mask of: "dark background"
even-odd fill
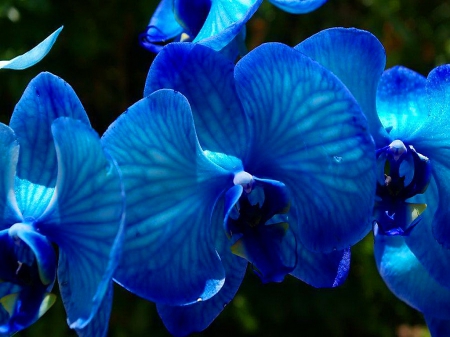
[[[28,50],[60,26],[65,26],[51,53],[38,64],[24,71],[0,70],[0,122],[8,123],[13,110],[28,82],[41,71],[49,71],[63,78],[75,89],[89,116],[93,127],[101,135],[110,123],[129,106],[141,98],[147,72],[154,56],[139,46],[138,35],[145,27],[158,2],[154,0],[111,0],[107,1],[89,0],[70,1],[50,0],[0,0],[0,59],[9,59]],[[366,239],[353,248],[352,267],[348,281],[338,289],[315,289],[289,276],[282,284],[262,285],[258,278],[249,271],[236,297],[210,327],[198,336],[311,336],[416,337],[429,336],[421,315],[394,297],[385,286],[377,272],[372,252],[372,238],[370,234]],[[399,63],[425,75],[436,65],[450,62],[450,5],[448,1],[426,0],[330,0],[323,7],[307,15],[290,15],[279,10],[266,1],[247,26],[249,50],[265,41],[279,41],[294,46],[309,36],[323,29],[336,26],[355,27],[368,30],[380,39],[387,51],[387,68]],[[109,336],[169,336],[155,311],[155,305],[116,287],[115,300],[110,325]],[[59,299],[54,307],[33,326],[17,336],[76,336],[68,329],[62,303]]]

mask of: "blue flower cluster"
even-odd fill
[[[350,267],[350,249],[373,229],[375,258],[380,274],[395,295],[423,313],[433,336],[447,336],[450,331],[450,252],[450,225],[448,221],[450,190],[450,64],[435,68],[427,78],[400,66],[385,71],[386,56],[382,45],[371,33],[357,29],[333,28],[319,32],[293,48],[279,43],[265,43],[245,55],[242,47],[246,24],[263,0],[162,0],[142,38],[144,45],[158,53],[148,72],[143,99],[132,105],[99,137],[90,125],[87,115],[71,86],[53,74],[43,72],[31,81],[13,112],[9,126],[0,123],[0,208],[3,214],[0,231],[0,336],[9,336],[33,324],[56,300],[52,288],[57,279],[70,326],[81,336],[106,336],[111,309],[113,281],[141,297],[155,302],[163,322],[173,335],[182,336],[204,330],[234,297],[249,265],[263,282],[281,282],[289,274],[316,288],[337,287],[345,281]],[[61,28],[36,47],[11,61],[0,61],[0,68],[21,69],[31,66],[48,54]],[[292,13],[308,13],[323,4],[323,0],[270,0],[274,5]],[[169,39],[184,41],[161,45]],[[243,55],[237,63],[233,62],[237,54]]]

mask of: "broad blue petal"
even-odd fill
[[[158,52],[164,47],[160,45],[165,43],[179,35],[183,32],[183,29],[176,20],[173,11],[173,0],[162,0],[156,9],[146,29],[146,31],[140,34],[140,44],[152,52]]]
[[[450,289],[441,285],[431,276],[405,243],[404,237],[400,236],[388,236],[376,234],[375,229],[375,259],[380,274],[390,290],[399,298],[414,308],[420,311],[426,316],[433,316],[439,319],[448,319],[450,312]]]
[[[225,0],[211,0],[211,8],[204,24],[194,41],[205,45],[217,51],[221,50],[237,36],[246,23],[253,15],[259,7],[263,0],[237,0],[233,1]]]
[[[172,0],[173,4],[173,12],[176,19],[178,23],[182,26],[186,33],[190,38],[190,42],[196,36],[202,27],[207,17],[209,11],[211,7],[211,0]]]
[[[171,305],[180,305],[210,298],[222,287],[225,277],[222,265],[214,247],[210,231],[211,214],[216,200],[227,187],[232,185],[232,174],[228,173],[211,162],[205,157],[198,143],[188,102],[181,94],[170,90],[160,90],[133,105],[109,127],[102,139],[104,145],[117,161],[122,170],[127,198],[127,229],[122,262],[115,275],[115,280],[129,290],[147,299]]]
[[[78,98],[72,88],[60,78],[48,73],[41,73],[30,82],[17,105],[11,118],[10,126],[16,134],[20,147],[20,154],[17,169],[17,174],[15,190],[18,205],[24,217],[32,217],[37,218],[44,210],[51,198],[55,187],[57,172],[57,159],[52,135],[50,130],[51,124],[57,117],[66,116],[81,120],[89,126],[89,120]]]
[[[308,13],[315,10],[324,4],[328,0],[269,0],[272,4],[287,12],[294,14],[303,14]]]
[[[235,74],[238,93],[255,132],[251,156],[244,163],[245,170],[255,176],[282,181],[289,189],[292,199],[298,210],[299,241],[309,250],[327,252],[344,249],[362,239],[370,229],[369,217],[375,192],[375,151],[372,139],[368,132],[367,122],[355,100],[335,76],[303,54],[284,45],[274,43],[261,46],[245,56],[236,66]]]
[[[417,136],[415,132],[420,132],[421,127],[426,121],[428,114],[426,88],[426,80],[423,76],[404,67],[398,66],[385,71],[382,76],[378,88],[376,102],[379,117],[384,127],[388,132],[391,140],[399,139],[406,143],[415,145],[412,143]]]
[[[353,28],[348,29],[344,28],[331,28],[320,32],[307,39],[294,48],[298,50],[310,57],[335,74],[344,84],[350,91],[357,101],[367,118],[370,131],[375,140],[378,148],[388,144],[387,135],[380,122],[375,104],[378,83],[385,67],[386,59],[385,51],[379,40],[373,35],[366,31]]]
[[[438,319],[434,317],[425,315],[425,320],[429,329],[430,333],[432,337],[445,337],[450,336],[450,319]]]
[[[35,47],[29,51],[8,61],[0,61],[0,69],[9,69],[20,70],[25,69],[32,66],[37,63],[45,57],[52,47],[56,40],[63,27],[61,27],[58,29],[49,36]]]
[[[0,123],[0,184],[0,230],[10,227],[13,223],[21,221],[22,217],[19,209],[18,208],[14,192],[14,179],[19,153],[19,146],[15,135],[12,129],[5,125]]]
[[[450,85],[448,81],[450,77],[450,65],[444,65],[434,69],[429,75],[427,80],[428,108],[428,114],[426,121],[415,139],[413,144],[417,151],[430,158],[432,169],[432,173],[436,181],[439,194],[439,203],[433,226],[433,233],[436,239],[447,248],[450,248],[450,224],[449,220],[450,190],[450,116],[449,112],[450,98]]]
[[[204,150],[224,153],[242,159],[245,155],[251,139],[251,134],[235,88],[233,74],[234,64],[219,53],[203,46],[185,43],[168,45],[155,59],[150,69],[147,79],[144,93],[145,97],[156,90],[166,88],[179,91],[187,98],[192,109],[197,134],[201,145]]]
[[[124,202],[124,193],[120,178],[120,174],[115,163],[108,160],[102,148],[98,135],[89,127],[80,121],[65,117],[53,121],[52,129],[58,160],[58,177],[54,194],[46,211],[37,221],[36,228],[59,246],[59,256],[58,277],[60,290],[68,316],[68,321],[71,328],[82,329],[88,324],[96,313],[104,297],[120,257],[123,232]]]
[[[107,336],[108,329],[111,311],[112,307],[113,293],[113,281],[111,281],[108,287],[107,293],[105,295],[97,313],[90,322],[87,326],[82,329],[75,329],[79,337],[102,337]]]
[[[194,332],[200,332],[210,325],[213,320],[218,316],[225,307],[234,297],[244,277],[247,265],[247,261],[231,253],[230,246],[231,241],[227,239],[222,227],[224,208],[224,203],[222,198],[215,208],[211,223],[211,227],[215,241],[215,246],[221,258],[226,273],[225,283],[218,293],[208,300],[185,306],[176,306],[178,307],[157,304],[158,312],[170,333],[176,336],[185,336]]]

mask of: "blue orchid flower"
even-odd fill
[[[375,223],[375,257],[380,274],[393,293],[410,305],[423,312],[433,336],[447,336],[450,330],[448,310],[448,294],[450,258],[448,249],[436,242],[435,236],[446,228],[445,216],[448,203],[448,157],[447,151],[450,132],[446,120],[450,98],[448,84],[449,66],[441,66],[432,71],[427,79],[412,71],[402,67],[396,67],[384,72],[386,61],[384,49],[380,42],[371,34],[353,29],[338,28],[323,31],[300,44],[297,48],[337,75],[356,98],[367,118],[377,149],[377,201],[373,216]],[[389,195],[389,182],[404,177],[403,189],[393,195]],[[440,239],[443,244],[446,235],[440,235]]]
[[[52,47],[61,31],[64,27],[61,27],[58,29],[49,36],[35,47],[26,53],[16,57],[11,60],[6,60],[0,61],[0,69],[11,69],[20,70],[25,69],[32,66],[37,63],[45,57]]]
[[[156,53],[160,51],[165,43],[172,41],[198,42],[218,51],[222,50],[232,58],[238,54],[245,55],[245,24],[253,15],[261,4],[263,0],[235,0],[231,1],[225,0],[161,0],[146,29],[140,36],[141,44],[150,51]],[[297,14],[310,12],[316,9],[326,2],[326,0],[268,0],[274,5],[288,12]]]
[[[55,297],[51,292],[57,273],[62,299],[67,312],[70,327],[76,329],[80,336],[106,336],[112,297],[112,275],[118,263],[123,234],[124,198],[118,167],[103,150],[98,135],[91,128],[87,115],[72,88],[60,78],[48,73],[42,73],[31,81],[15,109],[9,126],[0,123],[0,145],[2,149],[1,163],[0,206],[2,215],[0,226],[0,336],[9,336],[35,322],[55,302]],[[59,263],[52,244],[58,245]]]
[[[176,335],[184,335],[205,329],[234,296],[240,285],[248,262],[264,282],[280,282],[288,273],[316,287],[332,287],[340,285],[347,276],[350,259],[350,248],[371,230],[370,216],[375,192],[375,161],[373,141],[368,132],[367,122],[353,96],[336,76],[297,50],[278,43],[264,44],[241,59],[236,66],[221,54],[199,44],[173,43],[159,53],[150,69],[145,88],[145,98],[131,107],[110,126],[101,139],[121,167],[127,198],[127,231],[124,246],[124,257],[115,275],[115,281],[141,297],[157,302],[159,312],[170,332]],[[358,60],[361,54],[358,49],[353,57]],[[359,73],[363,81],[367,74]]]

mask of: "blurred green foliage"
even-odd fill
[[[138,46],[138,35],[145,27],[158,2],[154,0],[117,0],[103,1],[89,0],[69,1],[47,0],[0,0],[0,59],[9,59],[31,48],[61,25],[65,27],[52,51],[41,63],[24,71],[0,71],[0,121],[6,123],[28,82],[41,71],[49,71],[65,79],[74,88],[85,107],[94,128],[101,134],[113,120],[129,106],[141,98],[147,72],[154,56]],[[237,296],[211,326],[198,336],[334,336],[392,337],[401,335],[401,325],[424,325],[422,316],[392,295],[382,281],[376,269],[372,252],[372,237],[370,235],[352,250],[352,268],[347,282],[338,289],[315,289],[291,277],[280,284],[263,285],[250,270]],[[368,30],[380,39],[387,51],[387,68],[399,63],[425,75],[436,65],[450,62],[450,2],[434,0],[331,0],[314,13],[300,16],[287,14],[265,2],[247,26],[249,50],[266,41],[279,41],[294,46],[309,36],[323,29],[336,26],[355,27]],[[117,286],[109,334],[114,337],[137,336],[169,336],[157,315],[154,304],[136,297]],[[17,336],[77,336],[67,326],[62,304],[59,300],[52,309],[32,327]],[[426,332],[414,336],[428,336]]]

